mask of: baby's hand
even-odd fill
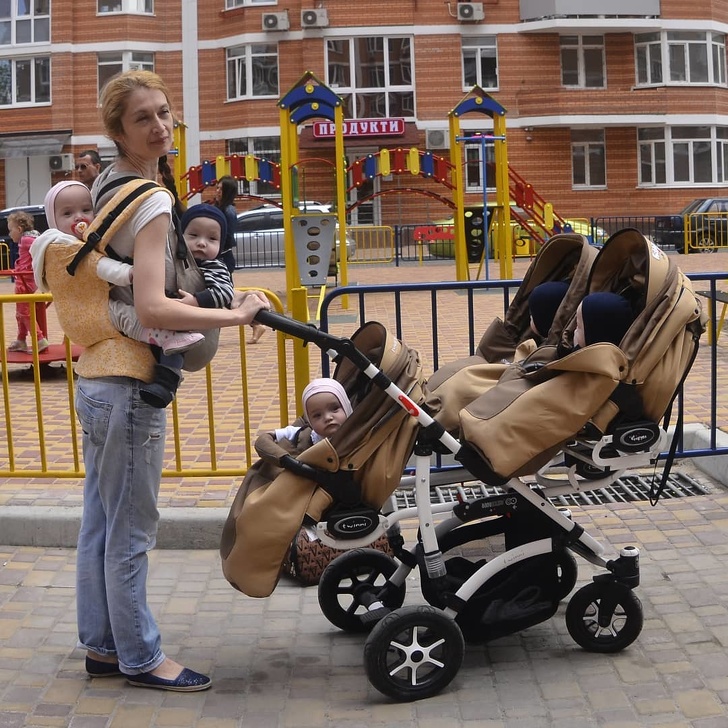
[[[194,295],[180,289],[178,291],[179,300],[183,303],[188,305],[197,306],[197,301]]]

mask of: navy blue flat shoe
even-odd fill
[[[109,677],[122,675],[118,663],[114,662],[114,663],[99,661],[87,656],[85,663],[85,667],[86,671],[90,677]]]
[[[172,691],[185,692],[190,692],[206,690],[211,687],[212,683],[209,677],[186,668],[184,668],[177,678],[173,680],[160,678],[150,673],[143,673],[135,675],[127,675],[127,682],[131,685]]]

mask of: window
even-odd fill
[[[673,85],[693,84],[726,85],[726,51],[724,34],[709,32],[686,32],[674,32],[639,34],[635,36],[636,72],[637,84],[641,86],[662,84]]]
[[[491,191],[495,191],[495,162],[494,147],[493,143],[483,145],[483,142],[473,143],[464,142],[464,171],[466,192],[474,193],[483,191],[483,174],[482,151],[485,147],[486,162],[485,169],[487,189]],[[466,131],[462,136],[469,137],[476,133]]]
[[[273,97],[278,95],[278,53],[276,44],[256,44],[227,48],[227,97],[229,101],[249,98],[266,97]]]
[[[276,4],[276,0],[226,0],[225,5],[226,10],[252,5],[272,5]]]
[[[562,76],[562,84],[567,87],[588,88],[603,88],[606,84],[604,37],[600,35],[594,36],[560,36]]]
[[[572,169],[572,182],[574,187],[606,187],[606,173],[604,131],[600,130],[573,130],[571,134]]]
[[[131,70],[145,70],[154,71],[154,54],[152,53],[125,51],[123,52],[99,53],[97,57],[98,73],[98,88],[99,92],[110,78],[120,72]]]
[[[251,154],[261,159],[278,164],[280,160],[280,137],[259,137],[241,138],[228,140],[228,155],[236,154],[241,156]],[[268,198],[280,198],[280,190],[271,184],[259,181],[238,180],[239,194],[244,195],[253,195]]]
[[[50,103],[50,57],[0,59],[0,106],[26,105]]]
[[[495,36],[481,36],[483,37],[462,38],[463,82],[465,90],[469,90],[472,86],[477,85],[485,89],[498,88],[497,61],[497,45]]]
[[[329,40],[326,45],[327,83],[344,100],[344,117],[351,118],[414,117],[414,94],[411,52],[411,39],[407,37],[389,37],[374,36],[346,39]]]
[[[120,13],[137,14],[154,14],[154,4],[153,0],[97,0],[97,10],[98,14]]]
[[[50,41],[50,0],[0,0],[0,46],[46,43]]]
[[[728,127],[692,126],[675,126],[662,129],[638,129],[638,147],[640,163],[639,185],[650,186],[670,184],[679,185],[700,184],[704,185],[728,183]]]

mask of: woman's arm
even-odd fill
[[[270,304],[263,294],[257,291],[249,292],[245,295],[238,293],[231,309],[204,309],[185,305],[178,300],[168,298],[165,294],[165,261],[166,241],[169,219],[166,215],[159,215],[140,229],[135,238],[134,247],[134,304],[137,315],[142,325],[151,328],[163,328],[177,330],[201,330],[220,327],[244,325],[250,323],[259,309],[270,308]]]

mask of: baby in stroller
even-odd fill
[[[642,628],[642,609],[633,589],[639,584],[638,550],[626,546],[617,558],[607,559],[600,545],[549,500],[548,494],[585,489],[585,478],[613,482],[627,466],[654,464],[667,438],[657,422],[668,407],[691,365],[705,320],[689,283],[664,254],[635,230],[616,233],[596,257],[581,250],[575,235],[567,239],[575,252],[565,271],[556,238],[542,248],[504,319],[489,326],[475,355],[436,372],[426,386],[416,353],[408,351],[379,324],[368,322],[350,339],[342,339],[275,315],[259,315],[261,322],[339,355],[335,376],[349,394],[354,412],[334,435],[304,452],[299,472],[285,471],[260,494],[254,492],[234,513],[235,545],[222,556],[225,575],[247,594],[261,597],[273,590],[280,566],[267,532],[289,513],[293,493],[296,499],[293,531],[284,534],[284,548],[306,512],[314,518],[322,542],[352,549],[328,565],[319,585],[319,602],[327,619],[344,630],[370,632],[363,651],[368,678],[378,690],[398,700],[413,700],[437,694],[458,674],[465,641],[486,641],[550,619],[577,582],[574,553],[605,570],[573,595],[565,612],[568,631],[579,645],[596,653],[622,650],[636,639]],[[543,345],[521,360],[513,352],[531,334],[527,300],[550,257],[554,279],[571,283]],[[431,504],[432,454],[449,451],[463,467],[452,483],[475,478],[501,489],[493,495],[451,503]],[[634,314],[604,342],[590,343],[591,302],[583,306],[579,324],[575,310],[585,293],[623,296]],[[406,518],[417,518],[419,530],[416,544],[393,543],[395,558],[363,547]],[[484,562],[446,555],[458,546],[496,536],[504,538],[505,551]],[[416,507],[397,510],[392,495],[411,452],[415,460]],[[404,606],[406,578],[416,568],[426,605]],[[360,497],[348,510],[333,504],[341,481],[355,484]],[[469,378],[479,386],[444,397],[440,388]],[[499,377],[469,376],[497,366]],[[574,346],[574,332],[584,330],[584,346]],[[560,476],[554,482],[547,476],[552,465]],[[537,474],[535,487],[520,476]],[[390,350],[401,360],[392,368]]]

